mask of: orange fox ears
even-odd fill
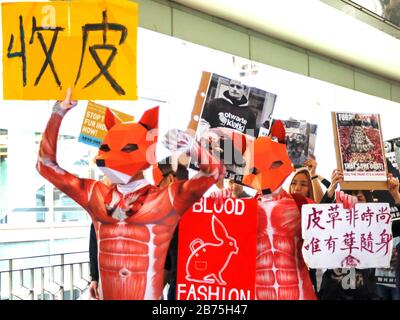
[[[157,129],[158,127],[158,122],[159,106],[157,106],[153,108],[146,111],[142,116],[139,122],[142,125],[148,130],[150,131],[152,129]]]
[[[106,108],[104,123],[105,123],[107,130],[109,130],[115,125],[122,122],[121,121],[109,108]]]
[[[140,119],[139,123],[143,126],[148,130],[154,129],[158,128],[158,122],[159,106],[158,106],[144,112],[141,119]],[[106,108],[106,110],[104,122],[106,126],[107,130],[109,130],[114,126],[122,122],[109,108]]]
[[[274,120],[274,121],[271,128],[270,134],[271,138],[277,138],[279,143],[281,143],[285,144],[285,128],[281,120]]]

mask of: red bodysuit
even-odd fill
[[[295,200],[287,193],[282,189],[276,194],[265,195],[259,200],[258,213],[257,257],[256,264],[256,295],[257,299],[280,300],[314,300],[316,299],[307,267],[304,262],[301,251],[302,246],[301,229],[301,215]]]
[[[51,182],[59,189],[73,199],[88,212],[94,223],[98,241],[100,281],[104,299],[161,299],[164,284],[163,277],[165,258],[173,232],[182,214],[196,202],[211,185],[215,183],[222,172],[222,165],[205,152],[200,153],[209,157],[201,167],[202,172],[190,180],[176,182],[165,188],[160,189],[148,184],[143,180],[129,184],[110,187],[96,180],[78,178],[59,167],[56,160],[57,138],[62,119],[61,113],[54,112],[49,121],[41,142],[37,167],[41,175]],[[204,171],[210,172],[206,175]]]

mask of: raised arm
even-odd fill
[[[57,144],[58,134],[62,120],[66,113],[78,103],[70,100],[72,90],[68,89],[65,100],[61,102],[59,101],[54,105],[52,114],[48,122],[41,141],[36,168],[42,176],[67,195],[85,208],[87,205],[89,192],[94,185],[95,181],[87,179],[81,179],[66,171],[59,166],[57,162]]]
[[[390,173],[388,175],[388,189],[393,199],[396,206],[399,206],[400,204],[400,198],[399,183],[399,179],[395,177]]]
[[[171,150],[175,150],[176,152],[187,153],[199,163],[200,172],[191,179],[189,180],[176,182],[169,187],[173,205],[176,210],[179,214],[183,214],[194,203],[199,200],[208,189],[219,180],[224,173],[224,168],[220,160],[211,155],[212,154],[202,147],[192,138],[188,134],[177,130],[169,133],[168,143],[163,143]]]
[[[304,164],[308,169],[310,174],[312,187],[313,189],[314,200],[316,203],[320,203],[321,199],[322,199],[324,194],[321,187],[318,174],[316,173],[317,163],[315,157],[311,157],[304,162]]]

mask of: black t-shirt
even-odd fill
[[[247,106],[243,106],[243,103],[247,103],[247,99],[243,96],[241,100],[238,101],[232,98],[228,95],[224,94],[228,99],[218,98],[211,101],[206,109],[203,113],[202,117],[209,122],[211,128],[221,127],[231,128],[246,134],[246,130],[251,129],[256,130],[256,116],[254,112]]]

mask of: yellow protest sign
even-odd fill
[[[3,75],[4,99],[29,100],[63,99],[68,87],[73,87],[73,99],[95,100],[137,100],[136,67],[136,55],[138,12],[138,5],[128,0],[80,0],[68,2],[63,1],[6,3],[2,3],[3,39]]]
[[[99,147],[101,144],[107,132],[104,120],[106,109],[106,107],[95,103],[91,101],[89,101],[84,117],[81,129],[81,132],[78,141],[92,146]],[[123,122],[132,121],[134,120],[134,116],[109,108],[113,113],[119,117]]]

